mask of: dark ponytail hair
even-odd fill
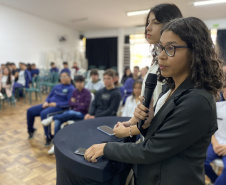
[[[148,14],[146,19],[145,30],[145,37],[146,39],[147,32],[146,28],[148,25],[148,20],[151,13],[153,13],[154,14],[157,21],[161,23],[166,23],[176,18],[181,18],[183,17],[181,12],[177,6],[173,4],[164,3],[162,4],[156,5],[155,7],[151,8]]]

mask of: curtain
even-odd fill
[[[88,64],[89,66],[93,65],[97,67],[104,66],[105,66],[106,69],[113,67],[117,67],[118,54],[117,49],[117,37],[114,37],[110,38],[104,38],[90,39],[86,39],[86,57],[88,60]]]
[[[219,57],[222,61],[223,60],[225,66],[226,64],[226,30],[218,30],[217,33],[217,42],[219,50]]]

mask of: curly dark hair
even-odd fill
[[[207,27],[204,22],[197,18],[193,17],[189,17],[187,18],[183,18],[175,19],[166,24],[162,29],[161,34],[166,31],[171,31],[175,34],[179,36],[183,41],[187,43],[187,45],[191,52],[192,58],[190,69],[190,73],[189,77],[194,84],[196,88],[203,88],[215,95],[217,95],[217,92],[222,88],[223,82],[223,75],[222,62],[217,57],[214,45],[211,38],[210,33]],[[175,86],[174,81],[171,77],[168,78],[162,77],[160,69],[158,69],[158,77],[159,81],[164,82],[165,80],[171,89],[174,89]]]

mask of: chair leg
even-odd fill
[[[35,97],[37,102],[37,92],[35,92]]]
[[[29,92],[29,94],[30,104],[32,104],[32,100],[31,97],[32,99],[31,94],[33,93]]]

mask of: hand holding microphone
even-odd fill
[[[155,74],[150,73],[147,78],[145,84],[145,86],[144,97],[141,97],[140,99],[141,103],[139,104],[135,110],[134,116],[137,118],[141,119],[140,120],[138,124],[138,128],[139,128],[143,127],[144,129],[148,127],[149,126],[151,121],[154,116],[153,103],[152,97],[156,86],[157,84],[157,75]]]

